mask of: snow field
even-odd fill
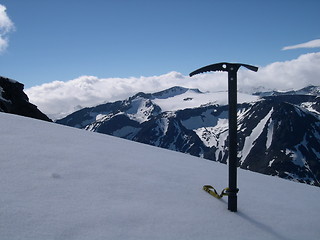
[[[220,191],[227,186],[227,166],[195,157],[118,138],[13,115],[0,113],[1,158],[0,163],[0,239],[8,240],[25,239],[143,239],[318,239],[320,235],[319,220],[319,207],[320,189],[312,186],[296,183],[273,177],[238,169],[239,192],[238,213],[232,213],[227,210],[227,198],[217,200],[202,190],[202,185],[211,184]]]

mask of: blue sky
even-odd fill
[[[6,6],[6,12],[14,25],[14,30],[5,34],[9,44],[0,56],[0,75],[15,79],[25,84],[27,88],[56,80],[67,81],[83,75],[89,75],[101,78],[152,76],[165,74],[171,71],[176,71],[185,75],[199,67],[220,61],[241,62],[261,66],[265,66],[274,62],[292,60],[306,53],[319,51],[320,48],[301,48],[282,51],[283,47],[299,44],[320,38],[320,13],[320,0],[290,0],[250,1],[164,0],[160,1],[146,0],[32,0],[24,1],[0,0],[0,4]]]

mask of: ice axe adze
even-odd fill
[[[190,73],[190,77],[196,74],[213,71],[224,71],[228,72],[228,91],[229,113],[229,185],[225,192],[228,197],[228,210],[235,212],[237,211],[237,194],[238,190],[237,185],[237,73],[238,69],[242,66],[248,69],[257,72],[259,68],[251,65],[236,63],[231,63],[223,62],[220,63],[209,65],[196,70]],[[205,189],[206,191],[210,191],[209,189]]]

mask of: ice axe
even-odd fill
[[[206,66],[198,69],[194,71],[189,74],[190,77],[197,74],[206,72],[215,71],[224,71],[228,72],[228,92],[229,114],[229,186],[224,191],[226,192],[223,194],[228,196],[228,210],[233,212],[237,212],[237,193],[239,190],[237,187],[237,73],[238,69],[242,66],[248,69],[257,72],[259,68],[251,65],[236,63],[231,63],[223,62]],[[204,190],[215,196],[216,191],[212,186],[204,186]],[[211,191],[208,187],[213,188],[214,191]],[[217,196],[222,197],[222,194]]]

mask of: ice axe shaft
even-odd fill
[[[237,71],[229,71],[228,74],[228,93],[229,113],[229,117],[228,121],[229,125],[229,182],[228,203],[228,209],[233,212],[237,212],[237,190],[238,192],[237,185]]]
[[[238,190],[237,185],[237,71],[241,66],[245,67],[250,70],[254,71],[258,71],[258,67],[250,65],[238,63],[231,63],[223,62],[220,63],[209,65],[198,69],[189,74],[190,77],[196,74],[213,71],[224,71],[228,72],[228,92],[229,114],[229,170],[229,185],[227,194],[228,196],[228,210],[233,212],[237,212],[237,194]]]

